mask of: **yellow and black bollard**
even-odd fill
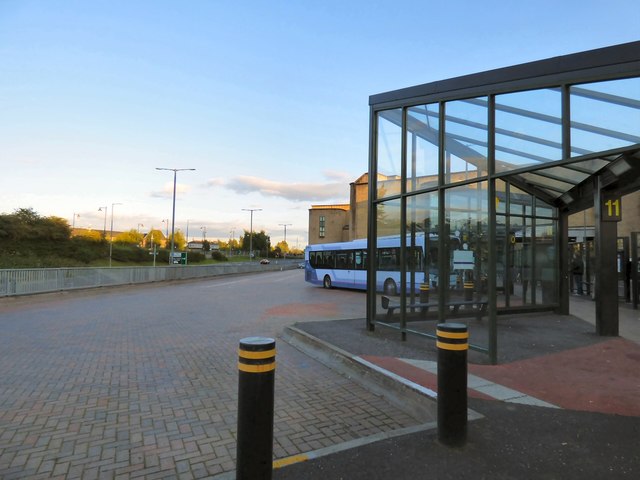
[[[464,297],[465,301],[469,301],[473,300],[474,285],[474,281],[465,281],[463,286],[464,290]]]
[[[466,443],[467,429],[467,367],[468,333],[467,326],[459,323],[442,323],[437,325],[438,370],[438,396],[437,400],[438,420],[438,439],[444,444],[450,446],[461,446]]]
[[[241,340],[239,347],[239,364],[237,447],[236,476],[237,480],[270,480],[272,476],[274,397],[275,369],[275,358],[276,352],[274,339],[259,337],[249,337]]]
[[[426,281],[425,283],[421,283],[420,288],[420,303],[428,303],[429,301],[429,285]]]

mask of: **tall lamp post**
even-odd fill
[[[253,217],[253,212],[256,211],[262,211],[262,209],[241,209],[244,211],[250,211],[250,261],[252,261],[253,255],[252,245],[253,235],[252,221]]]
[[[187,245],[189,242],[189,231],[190,219],[187,219],[186,232],[186,237]]]
[[[177,171],[195,171],[195,168],[184,168],[180,169],[174,168],[164,168],[156,167],[156,170],[164,170],[173,171],[174,175],[173,186],[173,195],[172,218],[171,241],[171,247],[170,251],[169,264],[171,265],[173,261],[174,248],[175,218],[175,211],[176,193]]]
[[[284,227],[284,242],[286,245],[286,238],[287,226],[291,226],[293,224],[279,224],[279,225]],[[286,260],[286,252],[284,252],[284,257]]]
[[[103,237],[106,241],[106,228],[107,214],[107,210],[108,210],[107,206],[102,206],[104,207],[99,207],[98,211],[104,211],[104,222],[103,233]]]
[[[109,267],[113,266],[112,265],[112,256],[113,234],[113,228],[114,206],[117,205],[122,205],[122,203],[112,203],[111,214],[110,234],[110,238],[109,259]]]

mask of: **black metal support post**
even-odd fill
[[[438,416],[437,420],[438,426],[438,440],[448,446],[462,446],[466,443],[467,431],[467,365],[468,333],[466,325],[457,323],[439,323],[437,327],[438,369],[438,395],[437,404]]]
[[[608,192],[602,186],[603,181],[600,176],[595,179],[594,205],[595,221],[595,258],[596,280],[595,284],[596,316],[595,320],[596,328],[596,334],[602,336],[619,336],[618,286],[617,257],[617,221],[611,221],[611,215],[607,216],[608,210],[606,206]]]
[[[241,339],[239,347],[239,372],[236,475],[237,480],[270,480],[272,476],[274,396],[275,366],[275,340],[270,338],[255,337]]]
[[[638,281],[640,278],[640,260],[637,255],[640,253],[638,239],[640,232],[631,232],[631,258],[632,262],[631,267],[632,295],[632,303],[634,309],[638,309],[638,306],[640,294],[640,290],[638,285]]]

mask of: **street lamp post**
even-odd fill
[[[287,226],[291,226],[293,224],[279,224],[279,225],[284,227],[284,242],[286,245],[286,238]],[[286,252],[283,253],[285,260],[286,258]]]
[[[173,193],[172,216],[171,243],[170,255],[169,260],[169,264],[171,265],[173,261],[175,228],[175,211],[176,195],[177,173],[179,171],[194,171],[194,168],[184,168],[180,169],[174,168],[164,168],[156,167],[156,170],[164,170],[173,171],[174,175],[173,184]]]
[[[103,206],[105,207],[99,207],[98,211],[104,211],[104,220],[103,233],[103,237],[106,241],[106,228],[107,214],[107,210],[108,210],[107,206]]]
[[[122,205],[122,203],[112,203],[111,215],[110,234],[110,238],[109,259],[109,267],[113,266],[112,265],[112,256],[113,234],[113,228],[114,206],[117,205]]]
[[[256,211],[262,211],[262,209],[241,209],[244,211],[250,211],[250,261],[252,261],[253,253],[252,247],[253,233],[252,222],[253,216],[253,212]]]

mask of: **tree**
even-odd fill
[[[249,252],[252,244],[254,254],[264,256],[268,255],[267,254],[270,243],[270,237],[266,234],[264,230],[257,233],[253,231],[253,240],[254,241],[250,242],[251,234],[245,230],[242,239],[242,249]]]
[[[66,219],[54,216],[43,218],[41,225],[43,236],[45,239],[54,240],[68,240],[71,236],[71,230]]]
[[[29,241],[34,240],[48,240],[52,241],[67,240],[71,237],[71,230],[67,221],[59,217],[41,217],[32,208],[21,208],[9,215],[0,215],[0,237],[9,240]]]
[[[175,232],[174,241],[174,250],[183,250],[186,246],[186,242],[187,244],[185,237],[180,230],[179,230]],[[170,249],[171,245],[171,234],[167,239],[165,247],[169,249]]]
[[[287,242],[285,241],[281,241],[277,243],[276,248],[277,249],[279,249],[282,254],[285,255],[288,253],[289,253],[289,247]]]
[[[13,215],[17,219],[19,223],[26,225],[34,225],[38,223],[42,218],[31,208],[20,208],[15,210]]]
[[[73,236],[81,239],[99,242],[103,240],[103,232],[96,230],[82,230]]]
[[[203,250],[204,252],[208,252],[211,250],[211,246],[209,241],[205,239],[203,242]]]
[[[152,243],[156,248],[160,247],[164,239],[164,235],[161,231],[156,229],[152,229],[145,237],[145,247],[152,248]]]
[[[114,242],[123,244],[138,245],[142,244],[144,236],[135,229],[130,230],[119,234],[114,238]]]

